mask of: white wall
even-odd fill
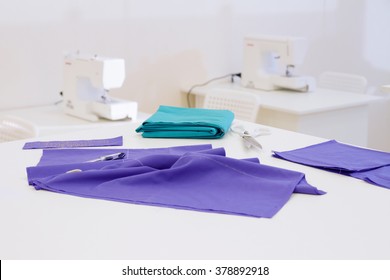
[[[70,0],[66,1],[36,0],[0,0],[0,110],[5,109],[52,103],[60,99],[59,94],[62,88],[62,58],[64,52],[77,50],[108,56],[125,58],[127,76],[123,87],[112,92],[114,96],[138,101],[142,111],[152,112],[159,104],[182,105],[180,90],[213,77],[232,72],[239,72],[241,68],[243,35],[250,33],[258,33],[305,36],[311,41],[305,65],[299,71],[316,76],[324,70],[343,71],[365,75],[372,87],[390,83],[390,40],[389,32],[390,20],[390,1],[386,0],[239,0]]]

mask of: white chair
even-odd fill
[[[29,121],[12,116],[8,115],[0,116],[0,142],[5,142],[36,137],[38,134],[36,127],[31,123]]]
[[[358,75],[336,72],[323,72],[319,77],[318,87],[323,88],[352,92],[357,93],[366,93],[367,87],[367,81],[365,77]]]
[[[223,91],[214,93],[207,94],[205,98],[203,107],[210,109],[226,109],[231,111],[235,114],[235,118],[246,121],[256,122],[259,106],[259,99],[257,95],[249,93],[244,92]]]

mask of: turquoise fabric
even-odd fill
[[[228,130],[234,118],[233,112],[226,110],[203,109],[199,108],[187,108],[167,106],[160,106],[157,111],[140,126],[136,130],[136,132],[142,132],[142,136],[146,138],[190,138],[211,139],[223,137]]]

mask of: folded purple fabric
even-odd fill
[[[350,174],[350,176],[363,180],[369,183],[390,189],[390,164],[385,166],[380,167],[370,170],[363,171],[359,172],[354,172]]]
[[[298,163],[323,169],[329,171],[346,175],[361,179],[369,183],[390,189],[390,153],[362,148],[340,143],[334,140],[294,150],[281,152],[274,152],[274,156],[283,159]]]
[[[60,148],[66,148],[85,147],[89,147],[112,146],[123,146],[123,137],[119,135],[119,137],[104,139],[81,140],[59,141],[41,141],[29,142],[25,143],[23,149],[39,149]]]
[[[304,174],[260,164],[257,158],[239,160],[226,157],[224,148],[212,149],[210,145],[191,146],[151,149],[140,149],[120,150],[126,153],[126,157],[120,160],[93,162],[85,162],[90,158],[110,153],[114,149],[92,150],[68,150],[44,151],[42,158],[38,166],[27,168],[28,180],[37,190],[41,189],[84,197],[182,209],[269,218],[275,215],[289,199],[293,192],[297,192],[309,194],[325,194],[306,182]],[[82,170],[78,172],[66,172],[70,170]]]

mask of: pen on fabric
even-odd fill
[[[124,158],[126,154],[123,152],[119,152],[121,153],[116,153],[102,156],[96,159],[90,160],[86,162],[108,161],[111,160],[123,159]]]

